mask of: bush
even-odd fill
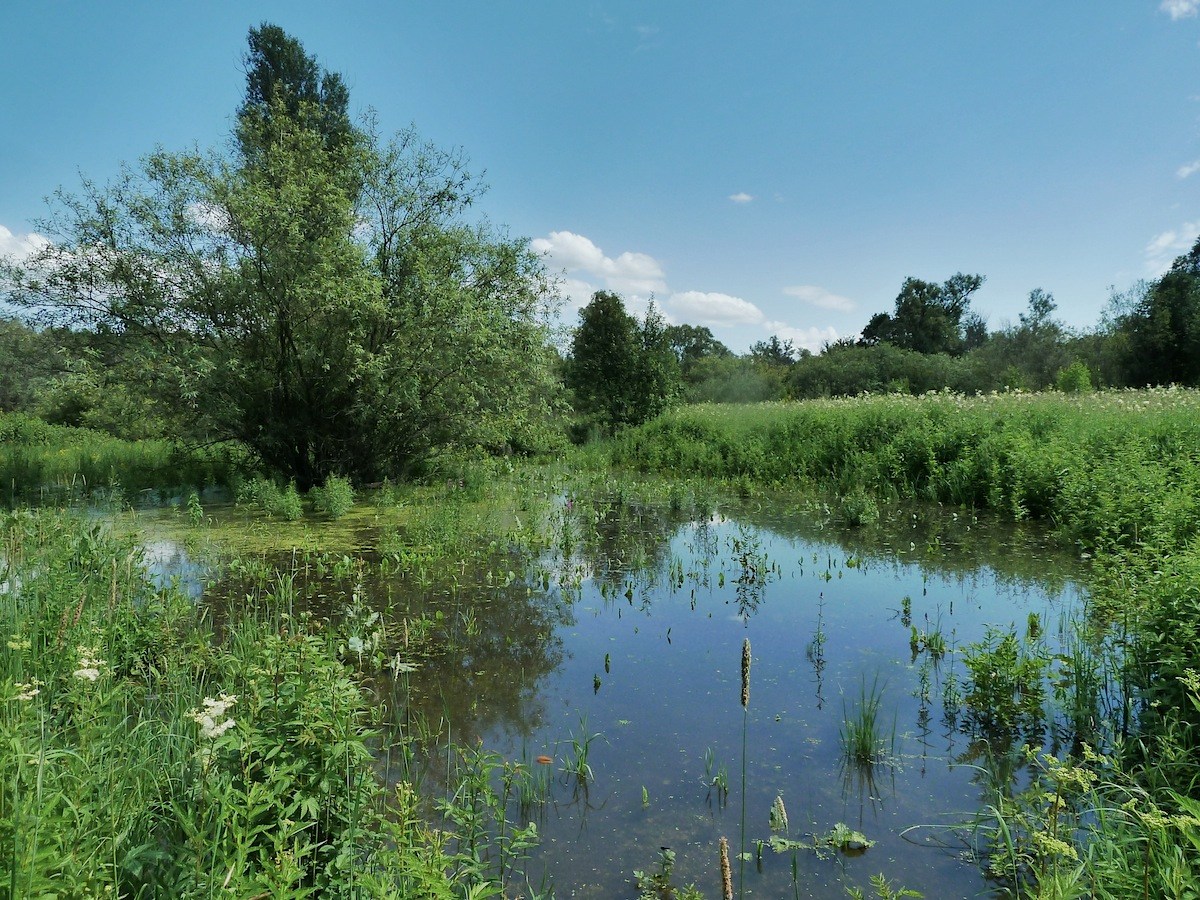
[[[261,510],[271,516],[290,521],[298,521],[303,515],[303,504],[294,482],[290,482],[282,491],[275,482],[264,478],[258,478],[244,483],[238,490],[237,503],[257,505]]]
[[[1092,380],[1090,371],[1087,365],[1077,359],[1069,366],[1059,370],[1056,377],[1056,386],[1059,391],[1073,394],[1090,392],[1092,388]]]
[[[323,486],[312,488],[309,492],[309,496],[316,511],[327,515],[332,519],[338,519],[348,513],[353,506],[355,497],[353,488],[349,480],[343,477],[335,475],[329,475]]]

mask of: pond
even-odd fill
[[[371,624],[377,621],[396,663],[369,679],[394,728],[423,737],[424,756],[399,762],[381,748],[381,772],[418,779],[434,794],[446,782],[446,745],[480,747],[522,767],[525,805],[513,804],[509,820],[536,823],[541,843],[526,867],[530,885],[553,884],[558,897],[633,897],[632,871],[658,872],[662,847],[674,854],[674,882],[696,882],[707,896],[719,896],[718,840],[729,838],[735,880],[754,896],[845,897],[847,884],[864,888],[875,872],[932,897],[986,897],[993,890],[972,854],[970,823],[988,799],[986,759],[955,717],[966,676],[961,650],[997,628],[1040,628],[1053,652],[1057,627],[1079,610],[1078,563],[1056,551],[1044,535],[940,509],[890,510],[883,523],[859,529],[838,528],[826,509],[795,498],[720,498],[700,505],[638,501],[604,489],[555,497],[553,547],[523,562],[500,542],[488,555],[420,573],[372,552],[336,563],[296,566],[291,586],[301,606],[362,624],[351,652],[372,649]],[[154,538],[156,572],[198,585],[196,564],[176,543]],[[844,737],[865,707],[877,709],[869,761],[846,755]],[[246,598],[236,571],[207,589],[213,607]],[[787,811],[787,837],[808,846],[772,846],[771,811],[779,797]],[[742,651],[747,639],[751,649],[748,705],[742,706]],[[848,843],[827,838],[839,824],[858,834]]]

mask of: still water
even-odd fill
[[[1023,628],[1033,612],[1048,634],[1080,604],[1074,566],[1039,535],[939,510],[893,512],[880,526],[839,531],[819,509],[775,501],[727,499],[698,513],[597,495],[563,497],[557,546],[523,572],[505,571],[505,562],[428,577],[360,578],[356,590],[391,620],[391,635],[416,670],[374,682],[382,702],[403,712],[403,722],[461,745],[480,746],[526,766],[546,782],[543,801],[510,812],[510,819],[535,821],[542,841],[527,868],[531,886],[553,884],[557,897],[634,897],[633,870],[656,871],[662,847],[674,851],[676,883],[696,882],[707,896],[719,896],[718,839],[729,838],[735,878],[753,897],[845,897],[848,884],[866,888],[872,873],[938,898],[990,896],[992,888],[971,856],[970,820],[986,801],[976,747],[944,715],[942,687],[965,674],[960,652],[992,626]],[[756,840],[770,840],[769,811],[779,796],[787,809],[790,837],[812,842],[842,822],[876,844],[849,852],[756,852]],[[866,768],[845,762],[840,733],[866,693],[880,697],[881,761]],[[155,546],[162,573],[186,571],[190,562],[167,542]],[[941,658],[912,644],[913,630],[943,636],[948,650]],[[745,638],[752,647],[749,704],[741,705],[741,654]],[[416,768],[433,785],[446,766],[436,747]],[[591,776],[585,783],[564,770],[577,756],[584,744]],[[420,631],[438,628],[445,638],[439,651],[423,652]],[[350,591],[317,580],[310,597]]]

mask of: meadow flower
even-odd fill
[[[191,710],[188,715],[201,727],[201,735],[205,738],[215,740],[236,724],[232,718],[227,718],[222,722],[218,722],[237,701],[236,695],[229,695],[222,693],[218,699],[205,698],[201,708]]]
[[[30,701],[40,693],[40,686],[44,683],[37,679],[33,679],[27,683],[16,683],[14,686],[16,690],[16,694],[15,699],[19,701]]]
[[[23,651],[31,649],[31,642],[28,638],[23,639],[18,635],[13,635],[7,642],[8,649],[16,651]]]
[[[74,677],[83,680],[94,682],[98,680],[107,664],[105,660],[98,658],[96,648],[80,646],[78,650],[79,656],[78,668],[73,672]]]

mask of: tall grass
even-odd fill
[[[86,498],[98,492],[121,491],[125,500],[133,500],[143,492],[180,491],[186,487],[229,486],[242,477],[252,464],[246,450],[230,443],[188,449],[175,442],[160,440],[127,441],[87,429],[50,425],[34,417],[18,413],[0,413],[0,505],[15,506],[24,502],[62,501]]]
[[[1200,392],[1181,389],[1104,392],[1086,395],[1036,394],[885,396],[740,406],[704,405],[679,409],[618,437],[610,450],[615,463],[643,470],[731,479],[746,476],[761,482],[794,482],[832,490],[844,496],[894,496],[990,509],[1013,518],[1049,520],[1070,541],[1087,550],[1157,541],[1178,544],[1197,534],[1200,512]]]

